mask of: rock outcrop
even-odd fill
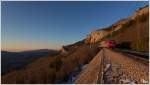
[[[101,29],[103,30],[98,30],[93,32],[89,35],[87,37],[85,40],[86,45],[87,44],[94,43],[98,41],[104,37],[105,36],[107,35],[112,31],[108,29]]]
[[[141,16],[149,12],[148,6],[145,6],[145,7],[138,9],[133,15],[128,17],[124,19],[122,19],[117,22],[109,27],[102,29],[101,29],[91,32],[91,34],[87,36],[86,40],[85,38],[85,43],[87,44],[91,44],[97,42],[102,40],[100,39],[102,39],[106,36],[110,34],[115,31],[119,30],[119,29],[123,28],[124,24],[128,23],[131,19],[132,20],[136,19],[136,17]]]

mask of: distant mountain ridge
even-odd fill
[[[27,51],[13,52],[5,51],[1,51],[1,58],[2,64],[1,62],[2,68],[2,74],[4,74],[10,71],[11,70],[16,69],[22,67],[27,64],[36,59],[43,56],[47,56],[59,54],[59,51],[54,50],[50,49],[40,49],[36,50],[31,50]]]

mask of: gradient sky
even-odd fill
[[[65,45],[73,43],[83,39],[92,31],[105,27],[107,27],[111,25],[117,21],[133,14],[135,10],[148,4],[148,0],[147,2],[136,1],[138,2],[129,1],[119,2],[115,1],[103,2],[105,1],[93,2],[65,2],[67,1],[61,2],[51,2],[53,1],[45,2],[33,2],[29,1],[23,2],[24,1],[19,2],[19,1],[12,2],[8,1],[10,2],[2,2],[1,5],[2,29],[1,28],[2,36],[2,50],[17,51],[22,50],[39,49],[43,49],[47,48],[56,49],[60,48],[63,45]]]

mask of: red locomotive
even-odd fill
[[[117,45],[116,44],[114,40],[107,40],[102,42],[101,41],[100,47],[102,47],[113,48]]]
[[[109,41],[106,41],[107,46],[110,48],[114,48],[116,44],[115,45],[115,41],[111,40],[107,40]]]

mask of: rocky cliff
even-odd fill
[[[111,33],[111,29],[101,29],[103,30],[99,30],[92,32],[90,35],[89,34],[85,40],[85,43],[89,44],[94,43],[100,40],[101,39],[105,36]]]
[[[122,19],[109,27],[102,29],[101,29],[91,32],[91,34],[89,34],[85,40],[85,43],[88,44],[94,43],[100,41],[105,37],[112,34],[113,32],[121,29],[124,29],[124,26],[128,24],[131,20],[135,20],[137,17],[142,16],[149,13],[149,11],[148,6],[144,6],[146,7],[140,8],[137,10],[136,11],[133,15],[128,17],[129,18]]]

